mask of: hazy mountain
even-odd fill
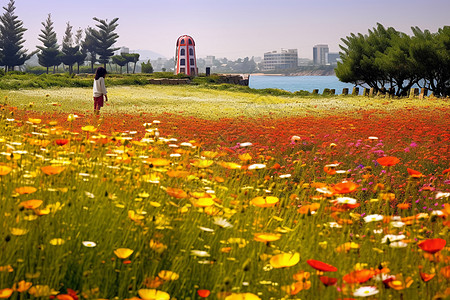
[[[139,53],[140,55],[139,60],[142,61],[147,61],[148,59],[155,60],[159,58],[167,58],[163,55],[150,50],[130,50],[130,53]]]

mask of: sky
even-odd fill
[[[131,50],[151,50],[166,58],[174,57],[175,44],[178,37],[185,34],[192,36],[195,41],[197,57],[214,56],[218,58],[234,59],[248,57],[263,57],[265,52],[278,51],[282,49],[297,49],[299,57],[312,59],[312,47],[317,44],[328,44],[331,52],[338,52],[341,39],[353,33],[367,34],[369,29],[376,27],[377,22],[411,35],[410,27],[414,26],[434,32],[446,25],[450,25],[450,0],[269,0],[127,0],[15,0],[16,14],[27,30],[24,34],[25,42],[24,47],[30,51],[35,50],[37,45],[41,45],[38,36],[43,28],[42,24],[50,13],[60,44],[68,21],[73,28],[73,33],[79,28],[95,27],[94,17],[105,20],[119,19],[117,47],[127,47]],[[0,0],[1,7],[5,7],[10,0]]]

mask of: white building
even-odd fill
[[[263,68],[264,71],[294,69],[298,67],[298,54],[297,49],[281,49],[280,52],[275,51],[264,53]]]

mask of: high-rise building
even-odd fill
[[[297,49],[281,49],[280,52],[275,51],[264,53],[263,68],[264,71],[294,69],[298,67],[298,56]]]
[[[187,35],[183,35],[178,38],[176,45],[176,67],[175,74],[182,73],[188,75],[194,75],[194,76],[198,74],[195,51],[195,43],[192,37]]]
[[[315,65],[324,65],[328,64],[328,56],[329,50],[328,45],[322,44],[318,44],[320,45],[315,45],[313,48],[313,60]]]
[[[337,63],[340,59],[340,54],[338,53],[330,53],[332,52],[328,53],[328,64],[333,65],[337,65]]]

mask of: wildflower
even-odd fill
[[[198,292],[196,293],[200,296],[199,297],[203,298],[207,298],[210,294],[211,292],[209,290],[205,289],[200,289],[196,291]]]
[[[365,297],[372,296],[379,293],[379,291],[376,287],[372,286],[362,286],[364,287],[360,287],[353,292],[353,296],[360,297]]]
[[[12,168],[7,166],[1,165],[0,166],[0,176],[3,176],[9,174],[11,172]]]
[[[266,242],[271,242],[279,240],[281,238],[281,234],[262,233],[255,233],[254,235],[254,239],[255,241]]]
[[[266,197],[257,197],[251,200],[251,203],[256,206],[265,208],[266,207],[270,207],[276,205],[279,201],[280,200],[276,197],[272,196],[268,196]]]
[[[336,284],[338,280],[337,278],[334,278],[326,276],[320,276],[319,278],[322,283],[326,286],[331,286]]]
[[[274,268],[284,268],[293,266],[297,264],[300,260],[300,254],[298,253],[291,254],[289,253],[282,253],[284,254],[279,254],[271,257],[270,261],[270,265]]]
[[[446,244],[446,240],[438,238],[434,238],[436,239],[428,239],[420,242],[418,245],[422,250],[428,253],[433,254],[440,251],[444,248]]]
[[[158,277],[159,277],[165,281],[171,281],[178,280],[179,278],[179,274],[176,273],[171,271],[165,270],[163,270],[158,273]]]
[[[356,270],[349,273],[343,276],[343,280],[348,283],[350,284],[359,283],[363,283],[371,279],[375,274],[375,272],[371,270],[366,269],[362,269],[360,270]]]
[[[261,300],[258,296],[252,293],[232,293],[232,294],[226,297],[225,300]]]
[[[140,289],[139,288],[138,293],[141,299],[146,300],[168,300],[170,299],[170,295],[167,293],[166,292],[154,289]]]
[[[41,167],[42,172],[47,175],[54,175],[59,174],[65,170],[65,167],[57,166],[50,166],[52,165],[48,166]]]
[[[0,289],[0,298],[2,299],[6,299],[10,297],[14,291],[13,289],[9,288],[3,288],[5,289]]]
[[[413,178],[416,178],[425,177],[421,172],[408,168],[407,167],[407,171],[409,175]]]
[[[124,248],[119,248],[115,250],[114,249],[114,253],[118,258],[122,259],[125,259],[129,257],[134,251],[132,249]]]
[[[387,156],[379,158],[378,157],[377,161],[380,165],[389,167],[398,164],[400,161],[397,157]]]
[[[353,205],[357,203],[357,200],[353,198],[347,197],[339,197],[332,201],[337,203],[340,204],[346,204]]]
[[[306,261],[310,266],[319,271],[328,272],[336,272],[338,269],[335,267],[326,263],[316,260],[310,259]]]
[[[253,164],[248,166],[248,170],[262,169],[267,167],[266,166],[265,164],[264,164]]]
[[[214,217],[214,224],[219,226],[223,228],[232,228],[233,226],[232,224],[228,222],[225,218],[219,217]]]
[[[175,198],[180,199],[187,198],[188,196],[188,194],[184,191],[181,189],[169,187],[166,188],[166,193]]]
[[[383,237],[381,242],[383,243],[387,243],[389,241],[390,243],[393,242],[402,240],[406,238],[406,236],[404,235],[398,235],[388,234]]]
[[[43,201],[42,200],[38,200],[34,199],[33,200],[29,200],[21,202],[19,205],[20,206],[25,208],[26,209],[35,209],[42,205]]]
[[[373,214],[371,215],[367,215],[367,216],[363,218],[366,223],[379,221],[383,220],[384,216],[377,214]]]
[[[191,250],[191,255],[199,257],[210,257],[210,254],[208,252],[200,250]]]
[[[351,193],[355,191],[359,186],[359,185],[353,182],[349,181],[342,181],[342,182],[337,184],[333,186],[333,189],[336,194],[342,194]]]
[[[82,242],[83,246],[84,246],[89,248],[96,247],[97,244],[95,242],[89,241],[84,241]]]

